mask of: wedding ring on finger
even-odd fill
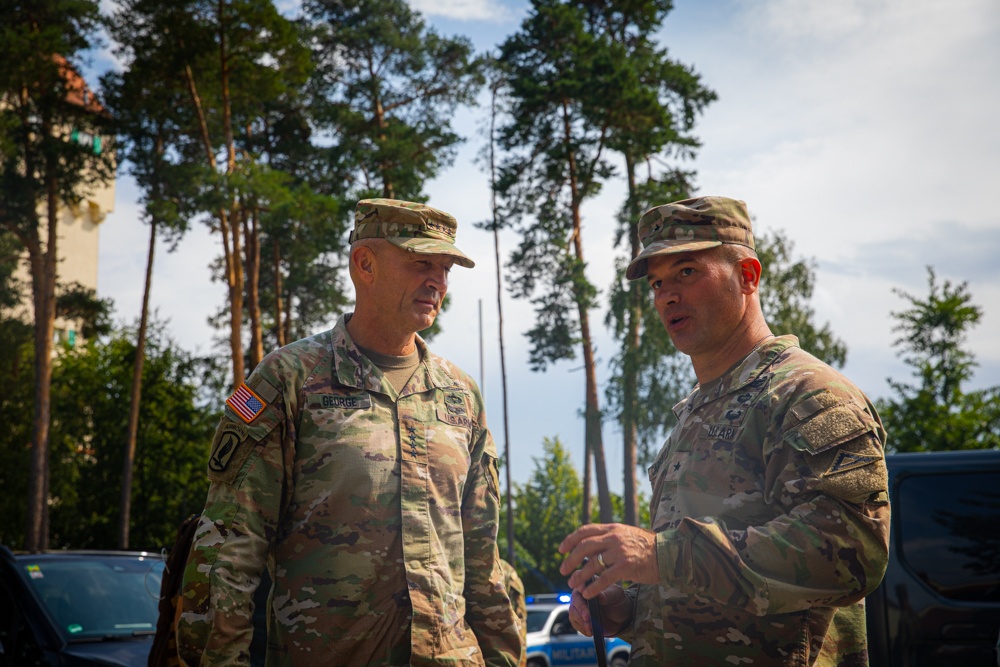
[[[601,566],[602,570],[607,570],[608,566],[605,562],[602,553],[599,553],[596,558],[597,562]]]

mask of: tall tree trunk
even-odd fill
[[[57,243],[58,203],[57,184],[51,176],[46,183],[47,196],[46,201],[47,239],[43,250],[36,235],[33,245],[29,247],[29,259],[32,279],[34,310],[35,399],[32,445],[29,474],[28,505],[25,545],[26,550],[47,549],[49,544],[49,521],[48,504],[50,469],[50,439],[52,358],[55,312],[55,290],[57,271]]]
[[[230,247],[226,264],[228,289],[230,300],[230,341],[233,370],[233,386],[234,390],[244,381],[245,373],[242,344],[242,328],[244,297],[244,275],[241,260],[241,242],[242,226],[236,218],[240,217],[245,225],[246,210],[234,199],[230,206]],[[218,6],[220,77],[222,123],[227,156],[226,175],[230,176],[236,171],[236,150],[232,122],[231,96],[229,86],[229,60],[227,52],[226,32],[227,26],[225,11],[226,0],[218,0]]]
[[[287,344],[283,322],[284,318],[283,279],[281,268],[281,257],[279,243],[277,239],[273,239],[273,260],[274,282],[275,286],[274,290],[275,308],[274,312],[275,320],[275,331],[278,348],[282,347]]]
[[[375,125],[378,130],[378,139],[383,147],[387,139],[386,132],[387,122],[385,118],[385,110],[377,84],[377,77],[375,71],[371,69],[369,72],[372,78],[372,90],[373,110]],[[395,198],[393,184],[388,162],[383,159],[378,166],[383,186],[383,197],[388,198]]]
[[[637,360],[639,345],[639,325],[642,314],[640,293],[641,281],[629,281],[629,303],[625,349],[623,357],[623,388],[621,425],[623,434],[624,484],[624,523],[631,525],[638,525],[636,470],[637,446]],[[628,230],[631,258],[637,257],[640,250],[637,225],[635,162],[632,156],[626,152],[625,156],[628,188],[629,215]]]
[[[285,312],[283,329],[284,333],[283,339],[287,345],[292,339],[292,321],[291,312],[293,300],[291,292],[287,292],[285,300]]]
[[[134,475],[134,467],[141,396],[142,382],[148,321],[148,315],[157,226],[156,216],[151,219],[144,288],[140,317],[140,323],[137,337],[130,395],[130,400],[125,449],[122,472],[122,482],[120,498],[120,514],[118,532],[118,548],[129,549],[132,488]]]
[[[606,523],[613,521],[613,508],[610,495],[602,433],[595,361],[593,351],[592,337],[589,324],[589,314],[583,298],[578,298],[578,304],[586,381],[585,430],[585,439],[587,446],[593,457],[598,493],[601,522]],[[577,259],[583,264],[583,250],[581,236],[577,232],[574,236],[574,243]],[[579,224],[579,210],[575,206],[573,214],[575,226]]]
[[[508,413],[507,378],[506,372],[502,301],[503,287],[499,233],[499,222],[496,187],[495,137],[496,101],[499,78],[496,78],[491,88],[491,101],[489,158],[491,185],[491,206],[494,241],[497,293],[498,334],[501,370],[504,437],[504,449],[506,499],[507,561],[516,568],[514,522],[512,502],[511,463],[509,442],[510,437]]]
[[[235,211],[235,205],[231,211],[221,206],[216,214],[223,243],[225,274],[231,313],[230,322],[230,338],[231,360],[233,366],[234,390],[243,381],[244,367],[242,345],[242,276],[236,277],[239,270],[239,244],[238,239],[234,242],[231,237],[231,227],[238,227],[234,235],[239,236],[238,224],[231,220]],[[208,165],[213,171],[217,169],[217,163],[208,129],[207,120],[191,67],[186,63],[184,71],[189,93],[199,126]],[[230,155],[230,164],[235,165],[235,154],[233,145],[229,143]],[[225,71],[224,41],[220,47],[223,60],[223,77],[227,78]],[[240,283],[238,297],[233,297],[238,279]],[[239,303],[240,311],[234,311],[235,302]],[[183,53],[184,47],[183,41],[179,41]],[[220,23],[221,21],[221,3],[220,5]],[[226,100],[228,103],[228,88]]]
[[[582,294],[579,284],[574,286],[582,341],[585,373],[585,440],[586,456],[593,456],[599,499],[600,517],[602,522],[611,522],[613,518],[613,509],[610,496],[603,443],[595,364],[586,295]],[[573,252],[581,267],[585,267],[582,237],[582,225],[577,167],[575,153],[567,150],[573,233]],[[585,460],[585,469],[583,523],[590,523],[590,513],[588,465]],[[564,138],[567,146],[571,144],[571,126],[567,104],[563,103]]]
[[[250,357],[251,370],[260,363],[264,356],[262,334],[261,316],[259,296],[260,254],[259,221],[259,209],[254,206],[249,219],[249,224],[244,224],[244,235],[246,240],[245,259],[247,288],[247,307],[249,323],[251,328]]]
[[[244,301],[244,277],[243,268],[240,260],[242,254],[241,229],[243,225],[238,218],[245,215],[245,211],[236,209],[234,201],[233,216],[230,226],[229,247],[227,253],[227,282],[230,305],[230,341],[233,369],[233,387],[234,391],[242,383],[245,377],[242,343],[242,320]]]

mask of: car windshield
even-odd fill
[[[551,613],[551,610],[532,610],[528,610],[526,625],[527,625],[527,633],[542,631],[546,622]]]
[[[137,556],[68,555],[55,558],[22,559],[21,566],[30,584],[68,640],[73,641],[153,634],[158,614],[158,598],[164,565],[159,558]]]

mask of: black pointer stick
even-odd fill
[[[589,610],[591,615],[591,622],[598,667],[607,667],[607,657],[604,634],[599,602],[597,596],[588,601]],[[583,565],[587,565],[587,559],[584,559]],[[591,581],[597,580],[595,576]]]

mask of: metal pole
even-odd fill
[[[508,414],[507,381],[503,327],[502,293],[503,285],[501,269],[498,210],[496,192],[495,147],[494,135],[495,127],[497,90],[501,79],[494,73],[491,89],[491,105],[489,154],[491,181],[491,194],[492,226],[494,237],[497,295],[498,330],[503,412],[506,498],[507,550],[507,561],[516,568],[515,552],[514,545],[515,541],[512,502],[510,436]]]

